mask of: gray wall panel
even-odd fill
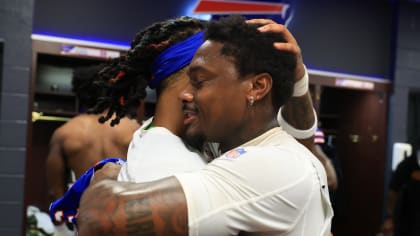
[[[28,95],[29,91],[30,69],[27,67],[12,66],[8,65],[4,65],[3,70],[4,71],[3,76],[3,82],[2,86],[4,94],[5,93],[17,93],[24,94]]]
[[[24,185],[24,176],[22,175],[0,175],[0,186],[2,186],[2,188],[6,189],[9,191],[4,191],[0,196],[0,202],[23,202],[23,194],[22,187],[20,187]]]
[[[0,163],[7,163],[7,165],[5,164],[0,165],[0,176],[5,175],[24,175],[25,173],[25,166],[26,150],[23,148],[0,148]]]
[[[28,95],[26,94],[10,93],[3,93],[3,96],[1,102],[1,109],[2,119],[5,120],[22,120],[26,122],[27,118],[28,108]]]
[[[22,205],[19,201],[19,203],[13,202],[0,202],[0,232],[3,230],[18,232],[20,232],[21,228],[22,214]],[[13,236],[11,235],[6,235],[9,236]]]
[[[24,122],[13,121],[13,122],[4,121],[0,120],[0,132],[1,130],[0,137],[0,147],[25,147],[26,145],[26,134],[27,128],[26,121]],[[23,116],[22,119],[24,118]]]

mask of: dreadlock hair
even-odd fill
[[[101,80],[97,83],[102,89],[103,96],[99,100],[91,112],[100,113],[108,108],[108,113],[99,119],[102,124],[116,114],[115,118],[111,121],[111,126],[118,124],[120,119],[126,115],[130,108],[139,104],[140,100],[145,98],[146,94],[146,87],[151,79],[152,75],[151,70],[151,66],[155,58],[168,47],[189,37],[198,31],[202,30],[205,26],[205,22],[194,18],[184,16],[179,18],[171,19],[151,25],[141,32],[136,34],[135,38],[131,43],[131,48],[126,55],[112,60],[108,64],[100,73]],[[156,89],[158,97],[169,81],[162,81]],[[169,76],[171,80],[173,76]]]
[[[100,92],[97,86],[95,86],[95,82],[99,77],[98,73],[104,66],[104,64],[95,65],[80,67],[78,67],[73,70],[72,81],[72,90],[75,94],[79,101],[81,105],[85,106],[88,109],[94,106],[97,100],[100,96]]]
[[[253,75],[261,73],[268,73],[273,77],[272,98],[273,109],[277,111],[292,95],[294,72],[296,65],[296,61],[292,53],[283,51],[275,50],[273,46],[273,42],[286,42],[281,34],[269,32],[261,33],[256,29],[262,25],[254,24],[247,24],[244,17],[237,16],[223,17],[217,21],[212,21],[208,26],[206,32],[205,40],[210,40],[222,43],[221,54],[232,58],[240,79],[248,75]]]

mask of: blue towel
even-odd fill
[[[103,167],[107,163],[112,162],[121,165],[126,161],[120,158],[109,158],[101,161],[96,164],[84,173],[67,191],[64,196],[55,201],[51,203],[49,211],[51,220],[56,224],[66,223],[68,227],[72,229],[72,224],[76,224],[76,220],[75,217],[78,211],[80,199],[83,193],[88,187],[93,176],[95,171]]]

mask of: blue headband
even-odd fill
[[[149,84],[150,88],[156,88],[162,80],[168,77],[175,72],[190,64],[193,57],[198,48],[200,47],[204,40],[204,30],[197,33],[182,41],[171,46],[163,51],[153,62],[151,66],[152,78]]]

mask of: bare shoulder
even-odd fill
[[[78,132],[76,131],[82,129],[83,124],[86,122],[87,118],[86,116],[82,115],[78,115],[69,120],[58,128],[55,132],[55,133],[59,133],[60,135],[64,135],[68,134],[70,135]]]
[[[65,140],[73,133],[74,133],[73,127],[77,127],[76,124],[75,119],[77,118],[73,118],[68,121],[60,126],[56,129],[55,130],[52,137],[51,136],[51,141],[52,143],[61,142]]]
[[[140,126],[140,124],[134,119],[124,118],[120,120],[120,124],[116,126],[116,127],[120,129],[125,130],[128,132],[133,132],[139,128]]]
[[[119,124],[111,128],[110,131],[112,136],[119,139],[120,140],[124,142],[122,143],[128,143],[132,138],[133,133],[138,129],[140,128],[140,127],[139,123],[135,120],[133,120],[128,118],[125,118],[121,119]],[[108,125],[110,124],[106,124],[104,125]]]
[[[83,143],[90,139],[94,132],[90,129],[93,118],[86,115],[79,115],[74,117],[55,130],[53,137],[55,139],[61,140],[65,146],[72,146],[79,143]]]

